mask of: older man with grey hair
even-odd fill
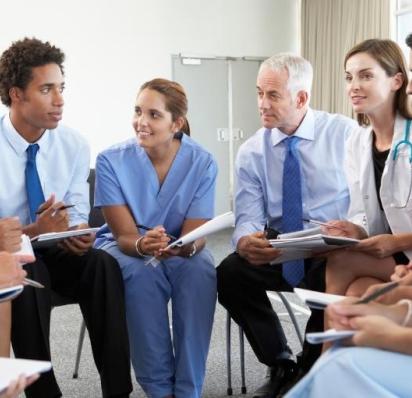
[[[309,219],[325,221],[332,219],[345,219],[348,207],[349,195],[343,169],[344,146],[349,133],[356,125],[355,121],[341,115],[312,110],[309,103],[313,72],[310,63],[303,58],[292,54],[278,54],[263,62],[257,77],[258,106],[263,127],[240,147],[236,162],[236,192],[235,203],[236,225],[232,240],[235,252],[227,257],[217,269],[219,301],[229,312],[231,316],[243,329],[258,359],[269,367],[268,379],[264,385],[256,391],[254,397],[275,397],[279,392],[296,374],[296,365],[277,316],[271,306],[266,291],[290,291],[297,286],[323,291],[324,287],[324,261],[320,259],[300,260],[271,265],[282,254],[279,250],[272,248],[267,239],[279,233],[300,230],[310,226],[302,220]],[[306,330],[322,329],[323,324],[323,313],[313,313]],[[303,367],[307,370],[320,353],[304,347]]]

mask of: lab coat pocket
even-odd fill
[[[412,176],[412,166],[410,161],[409,152],[399,152],[397,158],[393,162],[391,173],[389,174],[391,190],[390,194],[392,197],[391,203],[393,207],[402,208],[407,207],[408,205],[412,206],[412,203],[409,203],[411,198]]]

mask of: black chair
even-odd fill
[[[103,215],[100,209],[94,207],[94,197],[95,175],[95,170],[90,168],[90,172],[88,180],[89,185],[90,203],[91,210],[89,216],[89,227],[98,227],[102,226],[105,222]],[[73,378],[76,379],[78,378],[78,373],[84,339],[85,335],[86,327],[84,319],[82,319],[76,354],[75,366],[73,374]],[[58,294],[52,291],[51,296],[52,307],[55,307],[72,304],[77,304],[72,299]]]
[[[227,378],[228,382],[227,391],[227,395],[232,396],[233,392],[231,376],[232,372],[231,371],[231,318],[228,311],[227,313],[226,326],[226,346],[227,368]],[[244,333],[242,328],[238,325],[239,333],[239,341],[240,359],[241,381],[241,393],[246,395],[247,389],[245,379],[245,365],[244,342]],[[304,338],[300,329],[292,307],[288,301],[284,293],[276,291],[276,292],[286,309],[293,324],[299,341],[303,348]]]

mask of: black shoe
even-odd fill
[[[253,398],[276,398],[281,388],[293,378],[295,369],[295,364],[291,361],[282,361],[280,365],[276,367],[270,367],[267,374],[265,383],[254,392]]]
[[[283,397],[303,378],[307,373],[300,368],[299,370],[297,370],[291,379],[283,385],[281,389],[280,389],[276,398],[281,398]]]

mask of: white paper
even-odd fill
[[[29,236],[23,234],[22,237],[21,249],[17,252],[16,252],[12,254],[16,257],[20,264],[24,264],[33,262],[35,261],[35,257],[32,246]]]
[[[311,308],[318,309],[324,309],[327,305],[344,300],[345,296],[330,294],[304,289],[298,288],[294,288],[294,291],[303,302]]]
[[[280,264],[284,262],[299,259],[311,258],[315,254],[320,254],[323,252],[354,245],[359,242],[359,240],[351,238],[335,236],[331,236],[322,234],[314,234],[316,235],[302,236],[293,238],[279,239],[274,239],[268,240],[273,247],[279,249],[282,251],[281,255],[272,261],[271,264]],[[286,236],[290,236],[290,234],[286,234]],[[317,228],[311,229],[316,230]]]
[[[233,212],[227,212],[214,218],[175,241],[165,248],[168,249],[175,247],[180,247],[188,243],[193,242],[198,239],[227,228],[233,227],[235,222],[235,218]],[[159,260],[152,256],[144,265],[151,265],[155,267],[159,264]]]
[[[33,375],[39,373],[47,371],[51,369],[51,362],[43,361],[20,359],[10,358],[6,358],[0,357],[0,393],[4,390],[9,386],[10,382],[17,379],[22,374],[28,377]]]
[[[334,329],[330,329],[324,332],[306,333],[306,339],[309,343],[314,344],[320,344],[324,342],[336,341],[352,337],[356,332],[353,330],[340,330],[338,331]]]
[[[172,248],[177,246],[179,247],[189,243],[193,242],[198,239],[219,231],[224,229],[232,227],[234,225],[235,219],[233,212],[229,212],[218,216],[214,218],[175,241],[168,246],[167,249]]]
[[[10,287],[0,289],[0,302],[10,300],[14,298],[20,294],[23,290],[24,286],[22,285],[18,285]]]

